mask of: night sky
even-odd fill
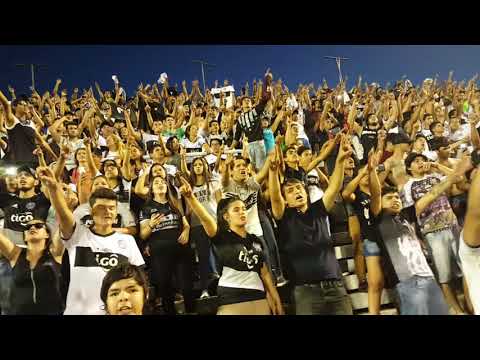
[[[36,87],[40,93],[53,88],[57,76],[63,79],[62,87],[71,90],[75,87],[88,88],[98,81],[103,89],[113,87],[112,74],[116,74],[130,96],[140,82],[153,84],[162,72],[168,73],[172,85],[186,79],[189,87],[192,79],[201,79],[200,65],[190,62],[195,59],[201,59],[217,65],[207,72],[207,85],[211,87],[217,78],[222,85],[224,79],[228,79],[235,85],[237,92],[248,81],[262,77],[267,67],[271,68],[275,78],[281,77],[292,91],[300,82],[320,84],[324,76],[330,85],[337,84],[338,78],[335,62],[323,60],[323,56],[340,56],[352,58],[342,65],[343,74],[349,77],[348,87],[353,86],[360,73],[367,82],[392,83],[405,75],[416,84],[425,78],[439,74],[440,79],[446,79],[450,70],[455,70],[454,79],[469,79],[480,70],[480,46],[440,45],[431,46],[345,45],[338,46],[324,45],[199,45],[192,46],[182,45],[75,45],[31,46],[20,45],[16,46],[0,46],[0,79],[2,91],[6,92],[9,83],[20,93],[28,93],[31,82],[30,70],[15,68],[16,63],[34,63],[47,65],[48,69],[36,73]]]

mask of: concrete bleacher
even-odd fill
[[[359,283],[357,275],[355,273],[355,266],[353,258],[353,248],[352,241],[348,232],[347,220],[342,207],[341,199],[338,199],[335,207],[332,211],[333,215],[330,219],[332,234],[332,238],[334,242],[336,256],[339,261],[346,287],[351,300],[355,315],[363,315],[368,314],[368,293],[359,291]],[[197,314],[210,315],[214,315],[216,310],[216,305],[217,299],[215,295],[207,299],[197,300],[196,304]],[[398,314],[389,291],[384,290],[381,301],[381,315],[396,315]],[[291,288],[288,284],[277,289],[284,304],[286,313],[293,314],[293,309],[291,305]],[[183,303],[178,301],[177,306],[179,313],[183,313]]]

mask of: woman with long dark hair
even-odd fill
[[[214,247],[221,274],[218,285],[219,308],[216,315],[268,315],[272,314],[277,315],[284,314],[282,303],[269,271],[265,263],[260,240],[254,235],[248,234],[246,230],[247,220],[245,203],[237,197],[233,197],[220,200],[218,206],[216,219],[205,209],[194,195],[191,187],[187,180],[181,178],[182,186],[180,190],[188,204],[199,218],[208,236],[212,237],[212,243]]]
[[[193,252],[189,243],[189,236],[190,226],[186,218],[173,188],[165,178],[156,175],[151,182],[149,199],[145,204],[140,212],[140,235],[141,239],[148,242],[151,258],[150,264],[151,268],[152,282],[158,291],[157,298],[161,297],[165,313],[172,315],[176,314],[174,302],[175,298],[175,293],[173,282],[175,271],[178,267],[181,286],[185,304],[186,313],[193,313]]]
[[[206,160],[202,157],[196,157],[190,165],[189,171],[186,165],[185,156],[182,156],[182,172],[187,175],[194,195],[211,216],[216,217],[217,204],[221,200],[222,196],[221,184],[218,180],[213,180]],[[190,223],[191,225],[191,240],[195,242],[197,252],[199,261],[200,275],[201,298],[209,297],[208,288],[209,274],[215,270],[210,268],[210,257],[211,251],[210,240],[197,216],[189,208],[187,213],[191,213]]]
[[[27,248],[21,248],[0,233],[0,254],[8,260],[12,268],[12,285],[9,302],[10,306],[9,315],[62,315],[65,306],[62,295],[62,287],[61,266],[64,249],[59,236],[52,238],[50,231],[44,221],[35,219],[27,223],[25,227],[24,236]]]

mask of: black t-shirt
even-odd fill
[[[306,183],[306,174],[304,169],[300,167],[298,168],[300,169],[296,170],[293,168],[292,168],[286,164],[285,177],[285,179],[296,179],[301,181],[304,183]]]
[[[35,140],[35,131],[31,126],[27,125],[22,125],[21,123],[17,123],[11,130],[7,130],[8,136],[8,153],[5,158],[10,161],[21,162],[35,162],[36,158],[32,154],[36,147]]]
[[[213,249],[221,275],[218,285],[217,293],[219,297],[219,305],[223,305],[248,301],[260,300],[265,298],[265,293],[262,281],[260,275],[264,262],[264,258],[262,246],[260,240],[254,235],[248,233],[245,239],[230,230],[216,235],[212,240]]]
[[[261,119],[267,102],[268,101],[264,100],[252,110],[246,113],[242,113],[239,117],[236,124],[235,136],[234,139],[238,142],[243,134],[248,137],[248,141],[251,142],[261,140],[263,140],[263,130],[261,126]]]
[[[429,277],[433,277],[433,274],[428,264],[413,226],[404,218],[400,215],[395,216],[382,212],[373,220],[373,225],[377,232],[376,241],[381,251],[382,259],[382,265],[384,270],[386,287],[394,287],[398,282],[408,280],[414,276]]]
[[[165,215],[162,220],[152,231],[149,240],[152,247],[176,246],[178,243],[178,238],[181,234],[182,222],[181,218],[171,207],[169,203],[163,204],[159,203],[152,199],[146,202],[140,212],[139,219],[140,223],[145,221],[149,221],[152,215],[158,213]]]
[[[363,162],[369,161],[368,160],[368,155],[371,149],[375,148],[377,144],[377,131],[375,130],[371,130],[367,128],[365,128],[362,132],[360,139],[360,142],[363,147],[364,151],[363,152],[364,156],[363,157]]]
[[[364,240],[368,239],[375,242],[375,233],[372,228],[373,224],[373,215],[370,208],[371,201],[371,197],[358,188],[355,192],[355,200],[353,204],[354,209],[357,216],[359,220],[361,229],[361,234]]]
[[[4,228],[20,232],[24,231],[24,226],[30,221],[34,219],[40,219],[45,221],[48,215],[48,211],[50,207],[50,202],[43,193],[38,194],[28,199],[22,199],[17,196],[13,196],[8,193],[0,193],[0,206],[3,210],[5,214],[5,219]]]
[[[335,255],[332,238],[329,227],[328,218],[328,214],[326,210],[322,198],[310,206],[304,215],[296,209],[290,208],[286,208],[283,218],[279,222],[279,248],[285,260],[287,276],[295,285],[309,283],[317,283],[323,280],[341,279],[342,277],[339,265]]]

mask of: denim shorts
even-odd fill
[[[363,242],[363,253],[364,257],[368,257],[379,256],[381,255],[380,249],[377,243],[373,241],[367,240],[369,239],[364,239]]]

